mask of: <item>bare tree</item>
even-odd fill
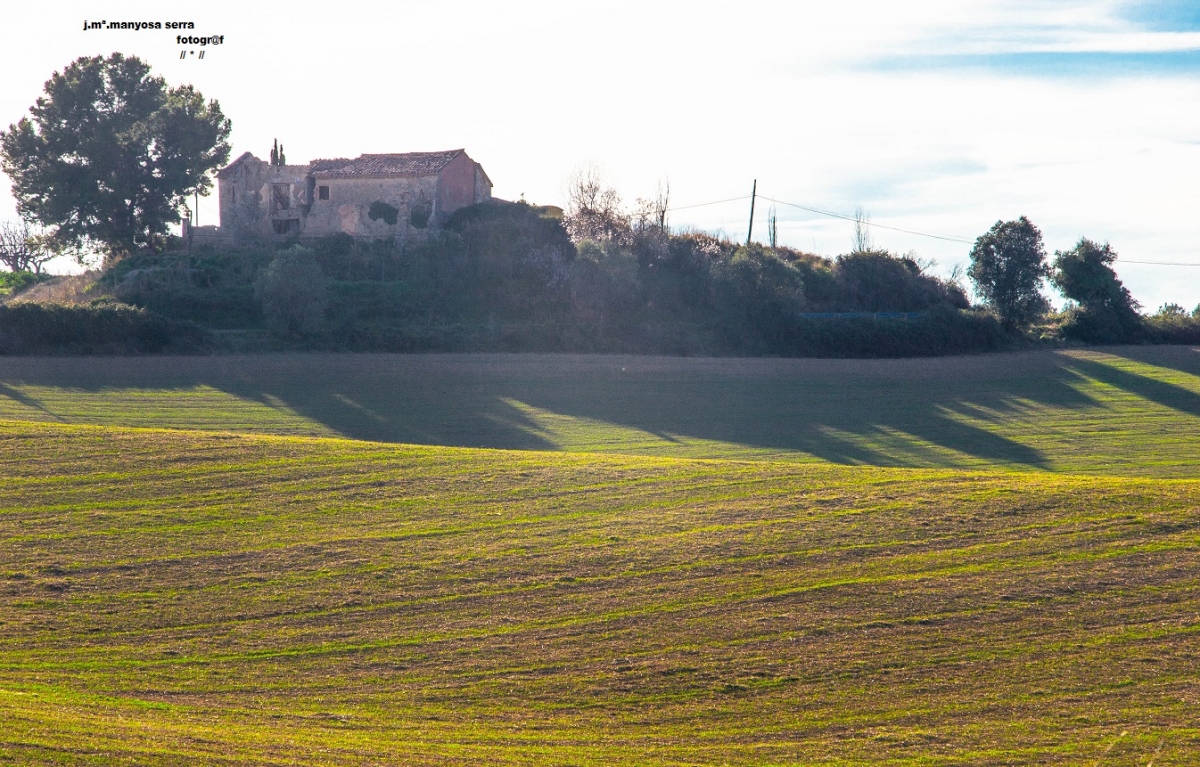
[[[22,220],[18,223],[6,222],[0,224],[0,263],[13,272],[31,271],[39,275],[44,264],[55,255],[45,247],[42,236],[33,229],[27,221]]]
[[[600,242],[612,241],[627,242],[631,234],[630,217],[624,212],[621,197],[615,190],[605,185],[599,172],[593,165],[575,171],[569,178],[567,184],[567,209],[565,215],[565,223],[569,235],[576,242],[588,239]]]
[[[874,250],[874,245],[870,231],[870,215],[860,206],[855,211],[853,252],[858,253],[865,253]]]
[[[927,258],[918,256],[915,250],[910,250],[902,256],[916,264],[921,274],[930,274],[938,265],[937,259],[932,258]]]
[[[654,210],[660,233],[665,234],[669,233],[667,218],[667,214],[669,210],[670,194],[669,179],[664,182],[659,184],[657,193],[654,202]]]
[[[649,199],[643,198],[636,199],[632,216],[632,227],[637,235],[649,234],[665,236],[669,234],[669,227],[667,219],[669,208],[669,184],[665,187],[660,183],[655,197]]]
[[[578,168],[571,173],[566,182],[566,193],[567,199],[566,214],[571,215],[579,215],[587,211],[594,210],[601,206],[601,201],[604,190],[604,185],[599,170],[593,165],[586,165]]]
[[[963,263],[957,263],[953,266],[947,281],[958,287],[962,291],[964,295],[969,295],[969,291],[966,282],[967,273]]]

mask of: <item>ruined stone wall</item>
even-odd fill
[[[490,180],[479,164],[475,162],[475,189],[474,202],[477,203],[483,202],[492,198],[492,184]]]
[[[418,239],[441,226],[455,209],[491,198],[491,187],[480,167],[463,153],[446,165],[438,175],[412,177],[323,179],[311,177],[308,165],[274,166],[251,155],[238,163],[218,181],[221,236],[238,243],[275,240],[288,237],[316,238],[343,232],[359,239]]]
[[[237,241],[272,238],[282,234],[293,235],[302,233],[302,222],[310,202],[307,165],[274,166],[256,158],[250,158],[236,166],[228,177],[219,179],[218,184],[221,228]]]
[[[211,246],[216,247],[223,247],[234,244],[233,240],[228,231],[212,225],[192,227],[186,218],[181,223],[181,237],[184,244],[189,247]]]
[[[319,237],[341,232],[360,238],[385,239],[392,237],[403,239],[420,234],[434,224],[432,215],[437,193],[437,176],[370,179],[315,179],[313,194],[314,201],[304,222],[303,236]],[[370,218],[373,203],[381,203],[397,210],[395,223],[389,223],[384,217]],[[414,209],[419,213],[422,208],[428,208],[429,214],[423,223],[420,215],[415,216],[418,224],[425,223],[424,227],[413,225]],[[328,199],[322,200],[320,189],[328,186]]]

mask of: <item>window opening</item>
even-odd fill
[[[276,210],[288,210],[290,207],[290,184],[275,184],[273,187],[273,208]]]

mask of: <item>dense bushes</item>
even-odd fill
[[[20,303],[0,306],[0,354],[134,354],[172,351],[183,353],[202,351],[213,348],[213,339],[196,325],[169,320],[144,310],[122,305],[94,306],[72,306]]]
[[[969,308],[969,302],[961,286],[924,275],[920,266],[911,256],[895,257],[885,251],[873,250],[839,256],[834,267],[837,287],[837,306],[841,311],[894,312],[909,312],[924,311],[943,304],[962,309]]]
[[[1200,304],[1190,313],[1177,304],[1168,304],[1161,307],[1156,313],[1145,318],[1145,330],[1149,340],[1160,343],[1185,344],[1200,344]]]
[[[944,305],[910,319],[879,317],[804,318],[787,351],[791,356],[836,357],[904,357],[946,355],[1000,350],[1011,346],[1014,340],[993,315],[979,312],[966,312]]]
[[[731,258],[717,260],[713,263],[711,280],[717,306],[721,314],[737,324],[738,319],[750,331],[759,330],[778,339],[795,329],[797,320],[805,305],[803,278],[800,271],[760,245],[753,244],[736,250]]]
[[[457,210],[441,228],[406,241],[361,241],[347,235],[232,250],[136,255],[111,266],[97,282],[116,300],[148,311],[140,315],[78,315],[91,334],[77,342],[55,324],[69,315],[29,319],[7,342],[11,348],[159,350],[195,335],[193,323],[219,331],[236,349],[342,349],[392,351],[560,351],[721,355],[906,356],[978,352],[1043,341],[1200,343],[1200,315],[1169,306],[1146,318],[1111,269],[1116,253],[1085,239],[1047,265],[1039,231],[1027,219],[997,223],[973,248],[971,275],[988,304],[974,310],[958,280],[934,277],[917,258],[876,249],[863,237],[853,252],[830,259],[783,247],[739,244],[701,232],[670,232],[666,194],[625,213],[618,196],[589,179],[573,197],[566,217],[558,208],[494,201]],[[1047,275],[1071,302],[1064,311],[1050,314],[1040,286]],[[127,343],[119,341],[118,326],[132,334]]]
[[[324,275],[311,250],[298,245],[281,251],[261,273],[255,282],[254,293],[262,308],[267,327],[278,336],[290,338],[311,337],[316,335],[324,328],[326,307],[328,302],[326,281]]]
[[[212,328],[225,329],[258,326],[262,321],[261,304],[255,299],[253,285],[258,273],[270,262],[273,253],[251,250],[221,253],[141,255],[122,260],[106,271],[99,281],[120,302],[143,308],[162,315]]]
[[[1002,343],[993,322],[962,311],[968,304],[959,286],[927,276],[913,259],[876,251],[852,254],[834,261],[784,248],[739,245],[701,233],[669,234],[662,222],[616,217],[604,225],[581,228],[614,236],[572,241],[558,209],[495,201],[458,210],[441,229],[416,242],[358,242],[344,235],[268,249],[136,257],[118,264],[102,278],[120,300],[208,327],[269,332],[275,346],[372,350],[525,350],[696,354],[910,355],[995,348]],[[941,314],[918,320],[806,317],[806,312],[927,312],[942,307]]]
[[[268,249],[132,257],[110,269],[101,280],[118,299],[171,317],[215,328],[245,330],[263,348],[311,348],[400,351],[566,351],[718,355],[905,356],[977,352],[1008,347],[1026,338],[1019,329],[1004,327],[995,314],[971,309],[964,290],[955,282],[928,275],[917,259],[871,248],[829,259],[782,247],[746,246],[696,231],[671,234],[661,219],[611,216],[571,231],[598,233],[601,239],[571,239],[559,210],[498,201],[459,209],[441,229],[409,243],[356,241],[346,234]],[[1053,281],[1076,303],[1057,316],[1054,336],[1086,342],[1132,341],[1200,342],[1200,319],[1169,311],[1144,319],[1111,270],[1112,250],[1083,240],[1074,250],[1056,254]]]

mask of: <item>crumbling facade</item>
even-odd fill
[[[274,165],[246,152],[218,173],[220,230],[211,234],[222,240],[237,241],[320,237],[342,233],[361,239],[410,239],[441,227],[449,216],[459,208],[490,199],[492,184],[483,169],[461,149],[445,151],[396,154],[365,154],[353,159],[318,159],[306,165]]]

